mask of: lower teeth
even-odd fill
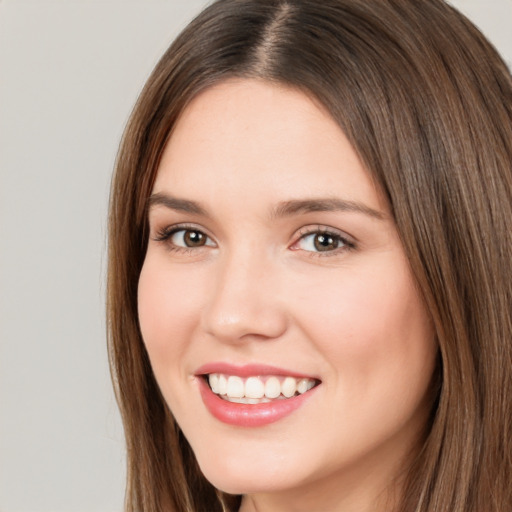
[[[266,397],[260,398],[250,398],[244,397],[240,398],[234,397],[229,397],[226,395],[217,395],[222,399],[229,402],[233,403],[248,404],[254,405],[255,404],[265,403],[269,403],[275,400],[280,400],[287,399],[282,395],[274,399],[271,399]]]
[[[229,397],[226,395],[221,396],[222,399],[233,403],[248,404],[254,404],[267,403],[271,402],[271,399],[265,398],[257,399],[242,397],[244,398],[235,398]]]

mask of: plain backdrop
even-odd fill
[[[123,126],[146,77],[172,39],[206,2],[202,0],[171,1],[157,0],[0,0],[0,512],[121,512],[124,492],[124,455],[123,434],[111,388],[105,344],[104,318],[106,219],[110,176]],[[508,62],[512,62],[512,0],[460,0],[452,2],[470,17],[495,44]]]

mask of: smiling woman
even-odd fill
[[[364,504],[370,510],[418,444],[432,404],[428,392],[435,366],[437,350],[431,323],[410,270],[388,206],[337,124],[301,92],[255,80],[235,80],[221,83],[196,96],[184,111],[162,155],[152,191],[159,197],[171,193],[196,205],[185,210],[172,204],[152,206],[149,212],[149,242],[140,277],[138,299],[141,332],[161,393],[191,446],[203,473],[218,489],[247,496],[241,510],[255,510],[261,499],[263,510],[274,510],[274,499],[297,511],[299,502],[306,510],[331,509],[333,497],[325,489],[339,487],[349,474],[352,488],[335,497],[346,511]],[[329,508],[321,505],[328,498]]]
[[[112,366],[128,444],[127,511],[263,511],[502,512],[511,508],[512,329],[510,312],[512,296],[512,82],[506,67],[489,44],[466,19],[442,1],[360,0],[220,0],[204,11],[171,46],[148,81],[128,125],[119,155],[112,193],[110,237],[109,313]]]

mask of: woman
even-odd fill
[[[147,82],[126,129],[118,159],[111,200],[108,306],[111,362],[128,445],[127,511],[332,511],[501,512],[511,509],[512,285],[512,79],[495,50],[466,19],[441,0],[219,0],[197,17],[170,47]]]

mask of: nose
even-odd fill
[[[208,334],[225,343],[239,343],[254,340],[270,340],[278,338],[283,335],[287,328],[287,316],[280,292],[280,281],[275,263],[254,253],[246,254],[251,251],[241,251],[226,257],[224,261],[214,262],[215,270],[212,289],[202,313],[202,328]]]

